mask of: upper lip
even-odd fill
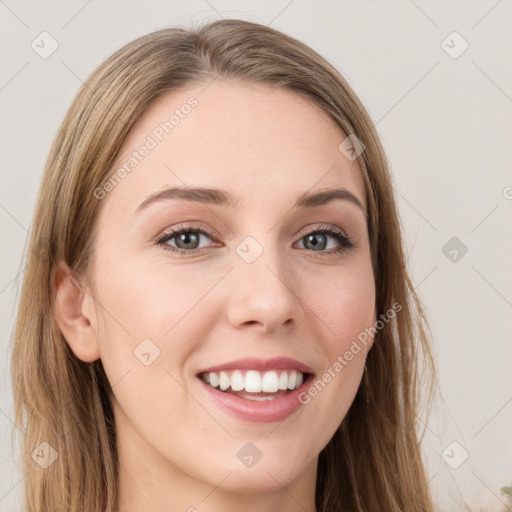
[[[268,359],[258,358],[245,358],[231,361],[215,365],[199,371],[197,375],[210,372],[216,372],[224,370],[251,370],[264,371],[276,369],[293,369],[303,373],[314,373],[312,368],[297,360],[284,356],[282,357],[276,357]]]

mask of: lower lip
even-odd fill
[[[223,392],[199,379],[205,390],[216,404],[240,420],[254,422],[258,423],[282,421],[298,409],[302,404],[299,400],[299,395],[308,388],[314,376],[310,374],[300,387],[281,397],[270,400],[258,401],[243,398],[227,393]]]

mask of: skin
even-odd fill
[[[347,350],[360,332],[375,323],[375,291],[365,214],[355,204],[340,199],[316,208],[295,210],[291,207],[301,193],[342,187],[353,193],[366,209],[363,181],[357,163],[346,158],[337,148],[346,136],[322,110],[290,91],[259,85],[243,85],[217,80],[207,87],[203,84],[168,93],[158,99],[137,123],[123,146],[113,168],[118,169],[156,127],[193,95],[199,103],[101,202],[92,264],[84,282],[88,292],[82,294],[63,267],[56,272],[57,323],[75,355],[85,362],[101,359],[112,386],[120,465],[119,512],[160,511],[315,511],[314,498],[318,456],[343,420],[359,386],[371,341],[308,403],[281,422],[256,423],[239,420],[212,403],[195,373],[212,365],[245,357],[292,356],[313,368],[318,378]],[[171,185],[224,188],[241,199],[238,208],[172,199],[161,200],[134,214],[139,204],[150,195]],[[157,236],[182,222],[211,229],[216,236],[200,235],[201,255],[178,255],[155,243]],[[318,241],[328,244],[314,249],[304,236],[326,226],[340,227],[352,240],[355,246],[339,254],[325,254],[341,245],[331,234]],[[263,253],[249,265],[234,249],[249,235],[261,245]],[[133,353],[142,340],[149,338],[161,354],[147,367]],[[252,468],[244,467],[236,453],[250,440],[263,455]],[[176,237],[166,244],[178,248]]]

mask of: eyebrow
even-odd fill
[[[144,209],[154,202],[166,199],[180,199],[189,201],[230,207],[235,208],[239,206],[239,199],[226,190],[220,189],[197,187],[171,187],[155,193],[146,198],[137,208],[136,212]],[[364,207],[359,199],[353,193],[343,188],[338,189],[327,189],[316,192],[305,192],[298,197],[292,208],[312,208],[322,206],[330,203],[336,200],[341,200],[350,202],[360,208],[366,217],[367,214]]]

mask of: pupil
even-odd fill
[[[196,244],[198,240],[198,236],[190,233],[183,233],[178,237],[178,241],[177,245],[179,246],[179,242],[183,242],[186,245],[191,244],[190,239],[193,239],[192,243],[196,242]],[[183,248],[196,248],[195,246],[193,247],[180,247]]]
[[[313,247],[317,247],[318,245],[323,246],[320,248],[326,248],[324,247],[325,243],[325,238],[326,238],[324,234],[318,234],[314,235],[309,235],[307,236],[308,242],[309,243],[310,241]],[[322,238],[324,243],[322,245],[322,242],[315,241],[315,238],[317,238],[320,237]]]

